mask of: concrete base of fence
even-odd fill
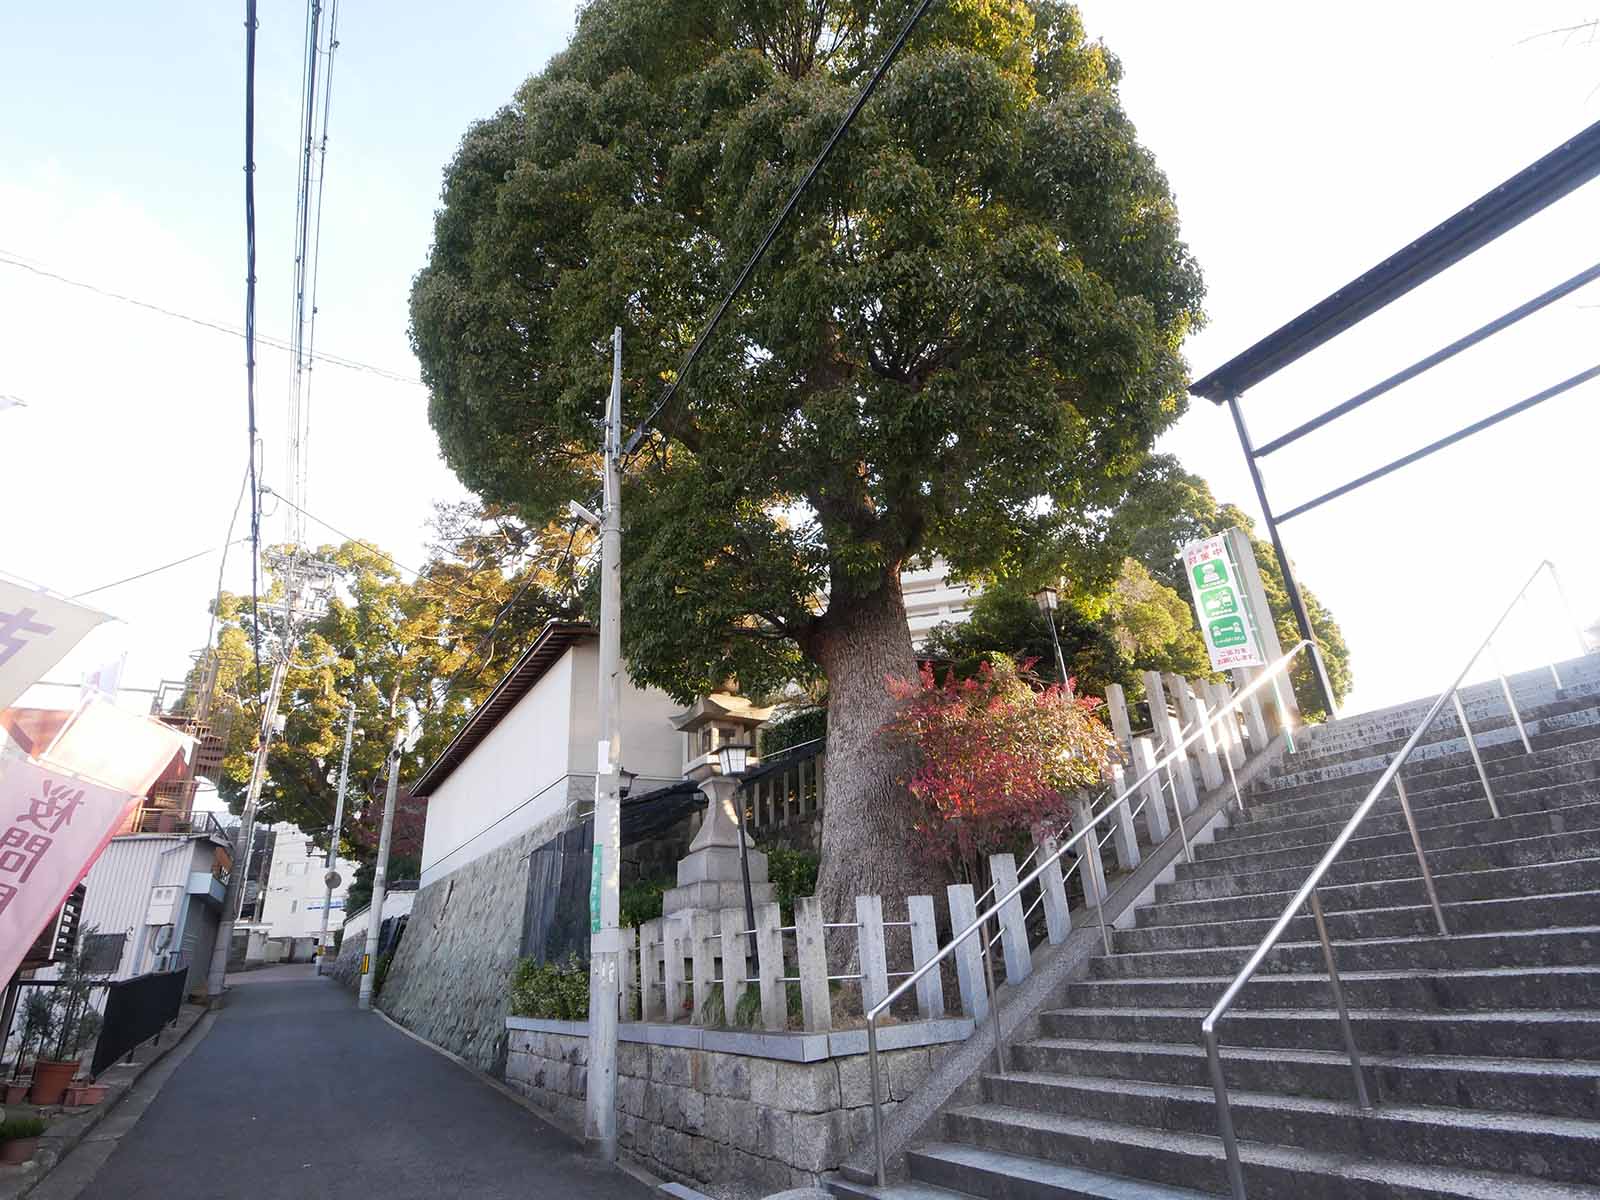
[[[722,1200],[753,1200],[777,1190],[815,1186],[871,1128],[871,1095],[863,1029],[813,1034],[723,1030],[654,1023],[627,1023],[619,1026],[618,1132],[621,1149],[653,1173],[689,1183]],[[508,1049],[505,1082],[569,1130],[582,1130],[588,1061],[586,1022],[507,1017]],[[974,1029],[970,1019],[947,1019],[886,1025],[880,1033],[881,1095],[886,1113],[905,1100]]]

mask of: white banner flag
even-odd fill
[[[50,765],[20,757],[0,756],[0,978],[11,978],[34,941],[127,818],[139,797],[76,777]]]
[[[144,797],[178,757],[190,754],[196,739],[150,716],[126,711],[104,697],[95,696],[76,711],[43,754],[34,757],[81,777]]]
[[[42,592],[0,579],[0,709],[11,706],[22,693],[71,650],[90,629],[109,618],[106,614]]]

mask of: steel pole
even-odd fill
[[[388,867],[397,800],[398,780],[404,732],[403,726],[397,730],[389,756],[386,795],[369,909],[365,951],[358,995],[358,1009],[367,1010],[371,1009],[380,943],[383,909],[386,899]],[[396,699],[399,691],[396,681]]]
[[[266,771],[268,754],[292,647],[292,638],[287,640],[274,667],[267,698],[264,706],[246,799],[242,811],[233,864],[207,977],[207,994],[213,997],[220,996],[224,988],[227,963],[234,928],[240,914],[253,839],[257,809]],[[291,585],[290,610],[292,614],[294,593]]]
[[[613,376],[606,414],[604,456],[604,506],[601,524],[601,585],[600,590],[598,755],[594,822],[593,871],[600,911],[591,913],[591,964],[586,1111],[586,1133],[590,1148],[608,1163],[617,1159],[617,1058],[621,943],[619,925],[620,850],[621,682],[621,520],[620,487],[622,331],[618,326],[613,333]]]
[[[1264,482],[1257,464],[1257,456],[1243,417],[1237,396],[1229,396],[1228,403],[1273,548],[1279,563],[1285,587],[1302,639],[1314,644],[1315,640],[1308,614],[1288,556],[1282,542],[1277,522],[1266,493]],[[1326,710],[1332,717],[1337,711],[1333,690],[1319,655],[1313,655],[1314,673]]]
[[[327,956],[329,940],[328,927],[333,887],[326,877],[335,867],[346,793],[355,715],[355,707],[353,699],[348,705],[347,724],[342,754],[336,799],[336,810],[325,861],[325,893],[319,938],[318,974],[320,975]]]

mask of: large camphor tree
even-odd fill
[[[1200,275],[1180,237],[1172,194],[1117,101],[1118,64],[1066,4],[1012,0],[939,0],[841,143],[629,467],[624,484],[624,652],[634,678],[686,700],[733,677],[754,692],[815,672],[827,677],[830,716],[820,897],[837,914],[859,890],[898,896],[932,883],[906,838],[916,804],[902,786],[909,751],[879,734],[896,710],[885,680],[916,674],[899,580],[901,569],[936,554],[974,578],[1024,560],[1034,543],[1110,501],[1184,406],[1183,338],[1199,319]],[[447,171],[431,254],[412,289],[413,342],[431,392],[430,415],[446,458],[469,488],[537,523],[594,494],[612,326],[624,328],[624,411],[630,424],[647,416],[712,310],[903,24],[907,0],[595,0],[581,9],[572,41],[499,112],[470,129]]]

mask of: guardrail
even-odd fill
[[[1211,734],[1224,720],[1232,720],[1265,689],[1272,688],[1283,727],[1288,729],[1287,712],[1278,688],[1295,659],[1304,652],[1320,655],[1314,643],[1302,640],[1267,668],[1225,706],[1202,712],[1191,729],[1096,814],[1090,805],[1077,816],[1082,826],[1067,841],[1052,849],[1028,874],[1016,882],[975,917],[938,952],[912,972],[865,1013],[872,1100],[872,1124],[877,1184],[887,1186],[883,1142],[876,1024],[891,1005],[954,954],[960,946],[994,919],[999,939],[1003,909],[1017,902],[1023,890],[1049,873],[1059,871],[1062,857],[1079,846],[1103,822],[1126,811],[1129,822],[1152,799],[1145,786],[1155,779],[1159,792],[1161,772],[1173,769],[1194,743]],[[1004,1036],[999,1008],[995,1000],[990,950],[994,942],[984,934],[981,938],[989,997],[988,1014],[994,1029],[997,1073],[1006,1073]],[[1095,880],[1095,909],[1106,953],[1113,953],[1110,931],[1104,919],[1105,884],[1103,875]],[[1185,820],[1175,785],[1172,790],[1176,821],[1186,858],[1192,860]],[[1237,805],[1244,808],[1231,757],[1227,767]],[[1134,796],[1143,795],[1136,808],[1127,807]],[[1117,833],[1114,827],[1104,840]]]
[[[1343,1043],[1350,1061],[1357,1104],[1364,1109],[1374,1107],[1347,1010],[1342,985],[1317,891],[1318,885],[1389,786],[1393,782],[1419,865],[1421,876],[1440,936],[1448,936],[1448,928],[1399,771],[1448,702],[1452,702],[1493,817],[1501,816],[1459,694],[1461,684],[1486,651],[1490,651],[1511,716],[1526,753],[1533,751],[1510,687],[1492,642],[1543,571],[1547,570],[1570,620],[1573,615],[1553,564],[1544,559],[1520,589],[1447,689],[1441,693],[1306,879],[1257,948],[1204,1019],[1201,1028],[1217,1105],[1219,1135],[1224,1145],[1230,1187],[1234,1200],[1247,1200],[1244,1179],[1218,1043],[1217,1026],[1300,911],[1309,901],[1322,951]],[[1574,621],[1581,653],[1589,652],[1584,638]],[[1562,684],[1554,663],[1548,666],[1558,689]]]

